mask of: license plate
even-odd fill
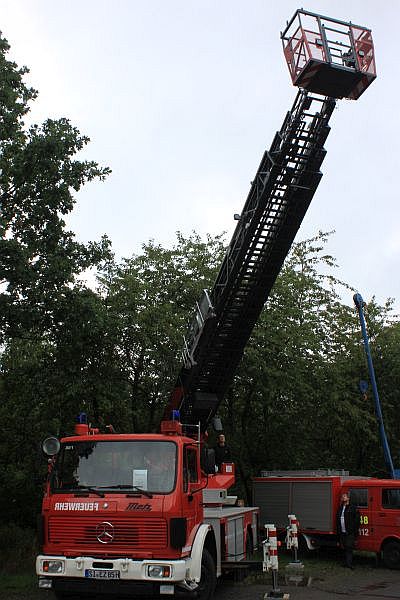
[[[120,572],[119,570],[97,569],[86,569],[85,572],[85,577],[87,578],[104,579],[119,579],[120,577]]]

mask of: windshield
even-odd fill
[[[169,493],[174,489],[176,476],[176,444],[172,442],[160,441],[92,441],[63,444],[56,461],[54,474],[52,478],[52,491],[72,491],[85,489],[108,490],[128,489],[158,493]]]

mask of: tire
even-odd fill
[[[245,554],[245,560],[251,560],[253,556],[253,546],[252,537],[250,533],[247,533],[246,543]]]
[[[209,551],[205,547],[203,551],[201,567],[201,578],[197,590],[197,596],[198,600],[209,600],[212,598],[216,585],[216,567],[213,559]]]
[[[314,552],[316,552],[314,550],[310,550],[306,541],[303,535],[298,535],[298,554],[304,557],[308,557]]]
[[[382,557],[384,564],[387,568],[394,569],[400,569],[400,543],[396,541],[388,541],[384,546],[382,552]]]
[[[78,598],[76,594],[72,594],[68,592],[63,591],[59,591],[53,590],[53,593],[56,599],[57,600],[77,600],[77,598]]]

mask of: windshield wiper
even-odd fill
[[[138,486],[134,486],[129,484],[127,485],[119,485],[105,486],[101,486],[101,489],[112,489],[131,490],[135,490],[147,497],[152,499],[153,495],[151,493]]]
[[[74,491],[87,491],[95,494],[101,497],[105,497],[105,494],[99,490],[95,488],[88,486],[77,485],[77,490]]]

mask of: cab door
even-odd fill
[[[360,514],[359,533],[356,545],[356,548],[360,550],[372,551],[375,545],[374,538],[374,526],[372,521],[372,517],[374,504],[374,499],[373,490],[370,490],[367,486],[359,487],[350,487],[348,490],[344,489],[342,490],[348,492],[350,497],[350,503],[356,506]]]
[[[400,539],[400,488],[395,481],[381,487],[376,487],[376,510],[374,513],[375,533],[380,548],[382,541],[390,537]]]
[[[199,463],[198,451],[196,447],[191,445],[185,445],[183,449],[182,488],[182,515],[186,518],[187,526],[187,553],[191,548],[191,544],[198,527],[201,524],[203,515],[202,506],[202,492],[198,491],[201,487]]]

